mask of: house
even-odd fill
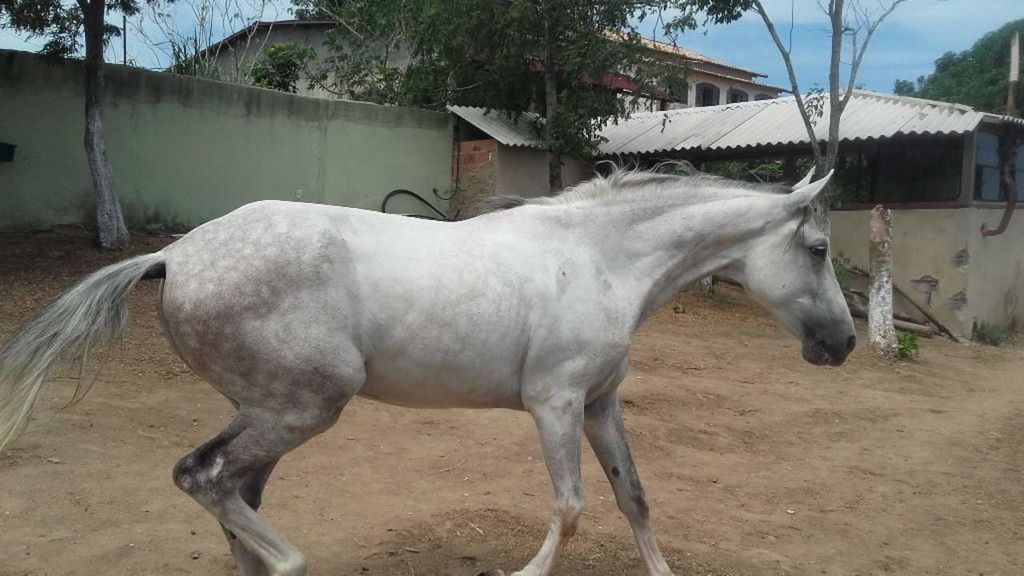
[[[329,31],[336,26],[336,22],[324,20],[286,20],[284,21],[265,21],[256,22],[207,47],[196,56],[217,71],[219,80],[242,84],[252,84],[249,72],[253,65],[267,49],[276,44],[287,43],[310,47],[313,51],[315,61],[321,61],[329,57],[329,49],[326,43]],[[325,88],[317,86],[309,87],[308,82],[304,81],[297,86],[298,94],[302,95],[329,98],[333,95]]]
[[[649,106],[649,111],[665,110],[692,107],[702,107],[751,101],[767,100],[776,98],[786,90],[762,82],[758,79],[767,78],[766,74],[745,69],[675,45],[645,38],[641,41],[658,59],[671,63],[677,63],[688,70],[688,91],[683,99],[677,102],[659,101],[653,106]]]
[[[696,106],[708,106],[729,103],[776,98],[784,90],[758,81],[764,74],[742,68],[672,44],[643,38],[642,43],[659,61],[679,66],[681,75],[688,75],[688,91],[676,99],[655,96],[645,97],[640,105],[642,109],[653,111]],[[329,56],[328,33],[338,24],[330,20],[288,20],[272,22],[256,22],[205,49],[198,57],[214,62],[222,80],[248,84],[247,71],[266,49],[278,43],[292,43],[313,48],[315,60],[322,61]],[[620,91],[627,93],[636,91],[636,86],[626,74],[604,79]],[[298,85],[299,94],[323,97],[334,97],[325,86],[307,86],[307,81]],[[402,68],[409,63],[410,54],[400,51],[389,56],[395,67]]]
[[[1017,203],[1011,207],[999,183],[998,150],[1002,139],[1024,135],[1024,120],[976,111],[966,106],[855,90],[840,126],[841,154],[834,179],[839,205],[832,213],[832,251],[864,270],[868,269],[868,225],[871,207],[881,204],[894,210],[894,283],[956,333],[968,338],[981,323],[1010,329],[1024,320],[1024,212],[1011,213],[1024,199],[1024,145],[1016,150]],[[796,162],[807,155],[809,139],[793,97],[716,106],[639,114],[603,130],[602,157],[651,165],[664,160],[686,159],[698,167],[721,161],[783,159],[791,180],[797,180]],[[829,114],[827,100],[823,116],[815,123],[816,138],[827,139]],[[1001,233],[990,235],[1007,214],[1010,222]]]

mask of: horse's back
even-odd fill
[[[234,381],[251,372],[287,373],[311,366],[321,370],[355,373],[365,369],[366,393],[394,403],[414,405],[517,405],[516,384],[534,317],[543,313],[536,299],[545,290],[536,284],[544,260],[509,238],[466,223],[440,223],[352,209],[296,203],[268,201],[250,204],[193,231],[165,250],[167,270],[162,304],[168,334],[182,358],[230,397]]]

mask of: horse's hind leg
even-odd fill
[[[229,530],[222,525],[221,526],[228,540],[230,548],[237,564],[239,576],[268,576],[269,572],[265,564],[254,554],[248,550],[242,542]],[[256,471],[247,478],[240,487],[239,492],[242,498],[254,511],[258,511],[262,500],[262,494],[266,484],[278,460],[276,460]]]
[[[277,459],[333,424],[347,400],[347,396],[343,399],[330,402],[325,398],[318,406],[283,404],[266,409],[242,406],[234,421],[220,434],[180,461],[174,468],[174,482],[215,516],[232,541],[231,546],[243,575],[250,576],[247,571],[259,576],[302,576],[306,574],[305,556],[294,546],[286,541],[258,515],[255,509],[259,502],[257,496]]]

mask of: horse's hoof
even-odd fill
[[[498,569],[494,569],[492,570],[478,573],[476,576],[505,576],[505,574],[502,570]]]

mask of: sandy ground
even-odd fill
[[[874,360],[862,346],[842,369],[815,368],[800,361],[797,344],[736,292],[727,289],[714,301],[686,294],[651,320],[638,334],[632,349],[632,369],[623,388],[627,423],[661,544],[677,575],[809,574],[1024,575],[1024,353],[1018,348],[992,348],[926,340],[918,362],[887,364]],[[84,401],[62,411],[76,384],[70,371],[49,388],[28,433],[0,461],[0,571],[1,575],[229,575],[234,566],[215,520],[171,484],[169,470],[177,459],[224,427],[232,408],[173,356],[161,335],[155,308],[156,284],[148,283],[133,296],[131,327],[126,342],[99,354],[90,365],[96,387]],[[272,523],[309,555],[313,574],[473,575],[488,568],[516,569],[531,557],[546,530],[551,492],[529,416],[505,411],[412,411],[357,399],[337,426],[287,457],[272,476],[262,510]],[[0,236],[0,334],[6,335],[31,312],[78,277],[115,258],[93,253],[83,232],[68,230],[54,233]],[[595,459],[588,451],[583,458],[587,508],[581,530],[558,567],[558,575],[642,575],[638,554]],[[154,251],[167,240],[138,236],[133,252]]]

